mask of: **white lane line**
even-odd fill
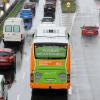
[[[75,13],[72,20],[72,24],[70,29],[69,34],[71,34],[74,23],[77,13]]]
[[[18,93],[17,98],[17,100],[20,100],[20,95]]]
[[[26,76],[26,72],[24,72],[23,74],[23,78],[24,80]]]

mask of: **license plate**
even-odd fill
[[[45,79],[48,81],[53,81],[55,79]]]

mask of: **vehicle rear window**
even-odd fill
[[[0,52],[0,56],[5,57],[5,56],[9,56],[11,54],[8,52]]]
[[[48,44],[50,45],[46,44],[35,44],[35,57],[38,59],[65,59],[67,54],[67,47],[68,49],[67,44]]]
[[[12,26],[10,25],[6,25],[5,28],[5,32],[12,32]]]
[[[20,26],[18,25],[14,25],[13,28],[13,32],[20,32]]]

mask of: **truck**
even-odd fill
[[[33,42],[31,46],[30,55],[30,86],[33,90],[36,89],[48,89],[63,90],[61,89],[68,90],[70,87],[70,45],[69,40],[66,31],[67,30],[63,27],[58,27],[54,26],[56,27],[46,27],[42,29],[37,30],[37,32],[34,36]]]
[[[55,11],[56,7],[55,4],[51,3],[46,3],[44,6],[44,17],[51,17],[55,19]]]
[[[27,30],[31,29],[32,25],[33,14],[31,10],[32,9],[22,9],[20,13],[20,18],[22,18],[24,22],[24,26],[26,30]]]
[[[35,2],[25,2],[24,7],[24,9],[31,9],[33,14],[33,16],[35,16],[36,4]]]

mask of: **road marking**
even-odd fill
[[[17,98],[17,100],[20,100],[20,95],[18,93]]]
[[[23,74],[23,78],[24,80],[26,76],[26,72],[24,72]]]
[[[77,13],[75,13],[73,19],[72,20],[72,24],[70,29],[69,34],[71,34],[74,23]]]

